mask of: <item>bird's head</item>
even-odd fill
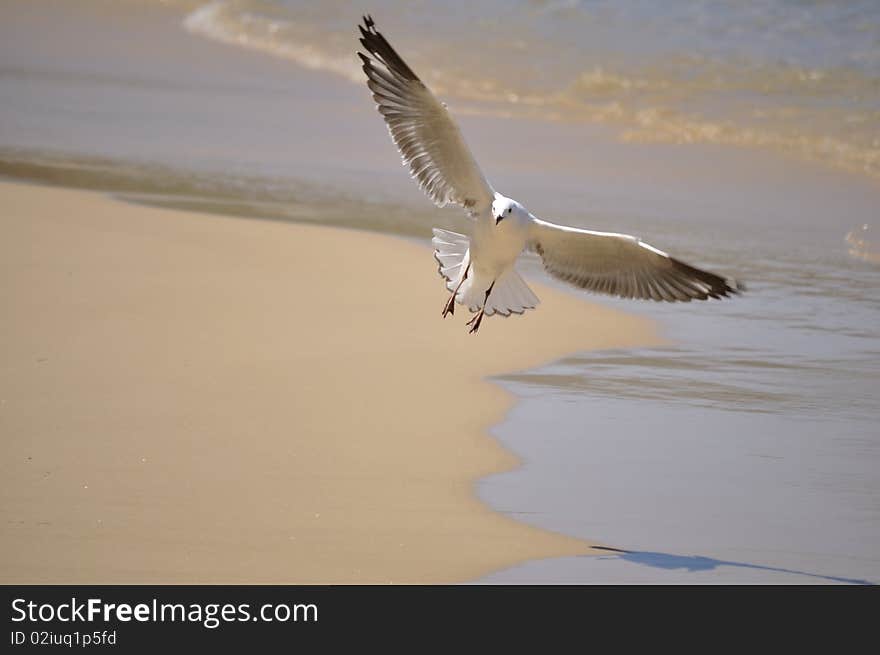
[[[521,219],[529,214],[522,205],[516,201],[496,193],[495,199],[492,204],[492,215],[497,226],[503,221],[512,218]]]

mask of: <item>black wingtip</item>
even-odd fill
[[[366,51],[373,57],[392,72],[409,81],[420,81],[417,76],[391,46],[382,34],[375,29],[375,23],[371,15],[367,14],[362,16],[363,24],[358,26],[361,36],[360,42]]]
[[[361,43],[366,47],[367,47],[363,40],[368,39],[376,34],[374,27],[375,23],[369,15],[367,14],[362,15],[363,24],[359,24],[358,27],[360,33],[363,38],[360,39]]]
[[[369,14],[362,15],[363,25],[359,25],[361,32],[367,34],[376,34],[375,26],[375,22]]]
[[[694,299],[705,300],[708,298],[717,299],[725,298],[742,293],[746,287],[740,282],[734,279],[726,278],[715,274],[692,266],[674,258],[670,258],[676,268],[686,276],[697,280],[708,288],[703,294],[694,296]]]
[[[728,297],[734,295],[739,295],[746,291],[746,287],[744,283],[738,280],[731,278],[723,280],[723,290],[720,292],[722,297]]]

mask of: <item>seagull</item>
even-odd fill
[[[458,205],[473,219],[470,237],[435,227],[432,242],[436,261],[450,295],[442,310],[442,318],[454,314],[456,302],[466,307],[473,315],[467,323],[470,333],[477,333],[484,316],[520,314],[537,307],[539,300],[513,267],[523,251],[537,252],[550,275],[584,289],[613,296],[669,302],[716,299],[741,292],[741,284],[692,266],[630,235],[581,229],[556,224],[537,218],[520,203],[495,191],[480,169],[445,104],[439,101],[378,30],[369,14],[359,26],[361,44],[368,54],[358,52],[369,88],[404,163],[421,188],[437,206]]]

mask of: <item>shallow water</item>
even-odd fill
[[[793,286],[781,269],[733,303],[689,307],[685,313],[665,306],[651,310],[677,342],[669,347],[631,351],[588,353],[564,359],[542,369],[502,377],[503,384],[525,399],[494,433],[525,460],[523,469],[482,481],[479,496],[524,521],[632,550],[631,554],[532,563],[487,577],[486,581],[621,582],[765,582],[798,583],[880,581],[877,545],[880,534],[878,408],[878,304],[865,293],[836,294],[842,276],[876,286],[878,271],[859,271],[848,276],[835,275],[830,266],[814,277],[821,282]],[[841,252],[838,273],[854,265]]]
[[[366,3],[343,0],[310,4],[292,0],[228,0],[203,4],[189,15],[185,25],[193,32],[228,43],[288,58],[306,66],[360,82],[360,70],[350,56],[351,17],[368,10],[408,53],[433,87],[477,111],[501,115],[538,116],[547,120],[596,121],[613,125],[629,140],[760,146],[788,151],[880,178],[880,6],[875,2],[795,2],[766,0],[732,3],[715,0],[657,3],[638,0],[413,3],[385,0]]]
[[[657,321],[671,345],[648,350],[575,354],[538,370],[513,373],[498,380],[523,399],[493,434],[525,460],[524,468],[481,481],[478,493],[492,506],[525,521],[633,551],[628,554],[530,563],[486,578],[493,581],[880,582],[880,271],[876,245],[880,119],[880,17],[876,3],[758,1],[731,5],[708,0],[696,3],[557,3],[401,4],[377,1],[370,10],[417,71],[449,99],[478,158],[497,187],[545,218],[596,228],[632,232],[680,258],[746,281],[748,292],[732,301],[670,305],[600,300]],[[206,3],[90,0],[79,3],[6,2],[0,24],[0,176],[111,191],[136,202],[378,230],[427,240],[431,224],[464,231],[465,218],[432,208],[407,177],[362,84],[353,55],[357,2],[306,4],[250,0]],[[533,257],[522,265],[528,277],[546,279]],[[479,336],[491,345],[491,331],[504,325],[490,321]]]
[[[769,230],[730,230],[720,226],[703,236],[682,240],[685,249],[714,254],[719,269],[731,265],[727,249],[738,254],[749,290],[733,302],[691,304],[687,306],[602,302],[656,318],[674,343],[662,348],[578,354],[537,370],[502,376],[502,384],[524,399],[494,434],[527,462],[521,469],[485,480],[479,486],[480,497],[522,521],[630,549],[630,554],[531,563],[486,577],[487,582],[742,582],[800,583],[880,581],[880,498],[880,433],[877,414],[880,409],[880,269],[850,256],[846,242],[822,238],[823,229],[776,239]],[[713,245],[720,236],[725,241],[724,251]]]

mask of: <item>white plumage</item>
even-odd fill
[[[534,309],[540,301],[516,271],[511,268],[499,278],[486,304],[485,314],[489,316],[497,314],[504,316],[523,313],[528,309]],[[439,265],[439,272],[446,279],[448,291],[454,291],[462,276],[462,267],[467,267],[469,262],[469,247],[470,241],[467,236],[434,227],[432,243],[434,247],[434,255]],[[459,303],[465,305],[473,312],[479,311],[483,302],[483,289],[473,289],[465,283],[459,291]]]
[[[474,220],[471,237],[435,228],[433,243],[441,275],[452,293],[443,310],[443,316],[454,313],[455,302],[463,305],[476,315],[467,323],[476,333],[483,316],[521,314],[536,307],[539,300],[514,269],[517,257],[527,248],[539,253],[549,274],[585,289],[615,296],[674,302],[726,297],[741,290],[739,283],[688,265],[630,235],[598,232],[558,225],[538,219],[517,202],[494,191],[477,164],[450,114],[375,28],[374,20],[366,15],[359,40],[369,54],[359,53],[368,85],[405,164],[426,194],[439,206],[454,204],[463,207]]]
[[[399,149],[404,162],[427,195],[440,207],[450,204],[460,205],[474,214],[483,210],[493,201],[494,194],[471,154],[457,126],[444,107],[391,47],[382,35],[375,31],[372,19],[364,17],[365,26],[360,28],[362,35],[361,43],[375,59],[358,52],[368,79],[367,84],[387,125],[392,138]]]

